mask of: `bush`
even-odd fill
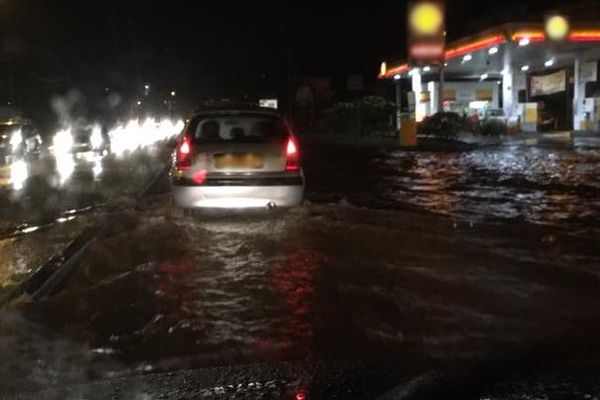
[[[357,108],[355,104],[350,102],[340,102],[335,104],[331,107],[323,111],[322,118],[327,129],[337,134],[353,134],[357,127]]]
[[[357,134],[362,135],[385,131],[390,131],[395,111],[395,105],[379,96],[366,96],[354,102],[340,102],[323,111],[322,117],[322,121],[326,129],[337,134],[355,135]]]
[[[439,112],[430,117],[426,118],[419,126],[419,134],[429,136],[431,136],[442,139],[454,139],[461,133],[470,132],[472,129],[467,120],[460,116],[459,114],[451,112]]]
[[[487,136],[495,136],[506,135],[507,131],[507,127],[505,123],[498,119],[489,119],[484,121],[482,125],[480,130],[482,135]]]
[[[380,131],[385,131],[390,129],[390,121],[396,110],[395,104],[390,102],[379,96],[369,96],[361,98],[357,103],[360,114],[360,122],[362,130],[370,133]]]

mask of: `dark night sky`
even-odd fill
[[[404,54],[406,1],[296,1],[292,2],[177,0],[0,0],[0,32],[3,44],[0,71],[0,100],[11,97],[8,82],[12,70],[17,102],[31,104],[46,102],[48,94],[76,87],[88,96],[99,95],[106,86],[135,97],[145,82],[151,82],[154,92],[167,93],[172,87],[191,102],[217,96],[238,96],[244,93],[271,93],[281,95],[287,86],[288,60],[293,75],[324,75],[342,78],[349,73],[360,73],[372,80],[382,59],[394,59]],[[447,29],[450,39],[499,23],[540,19],[545,9],[562,5],[563,1],[510,2],[448,1]]]

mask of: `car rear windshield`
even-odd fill
[[[190,133],[193,139],[197,143],[209,143],[264,142],[279,141],[287,137],[288,131],[284,121],[280,118],[272,116],[250,115],[219,115],[217,116],[198,117],[192,122]]]

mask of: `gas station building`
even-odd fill
[[[598,71],[600,56],[600,23],[572,24],[561,40],[553,40],[545,23],[535,24],[507,24],[446,44],[443,65],[412,68],[405,62],[389,64],[382,63],[379,78],[395,82],[398,90],[407,86],[411,88],[406,97],[401,93],[397,93],[397,102],[407,101],[409,110],[418,121],[437,112],[441,104],[444,110],[470,115],[487,111],[503,116],[509,126],[517,126],[524,132],[534,132],[538,130],[541,116],[551,119],[550,130],[600,130],[600,89]]]

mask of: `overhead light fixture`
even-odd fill
[[[526,46],[530,44],[530,41],[529,37],[525,37],[521,39],[520,39],[518,43],[520,47],[521,46]]]
[[[553,58],[548,60],[544,63],[545,67],[552,67],[554,65],[555,61]]]
[[[519,69],[523,72],[525,72],[529,70],[530,69],[529,65],[525,65],[523,66]]]
[[[498,53],[498,47],[496,46],[491,47],[488,51],[488,54],[493,55],[497,53]]]
[[[485,73],[480,76],[480,81],[486,80],[488,77],[488,73]]]
[[[463,57],[463,61],[466,62],[470,61],[472,60],[472,56],[471,54],[467,54]]]
[[[401,79],[401,75],[399,74],[395,74],[393,78],[395,80],[399,80]]]
[[[447,67],[448,65],[447,61],[446,63],[445,61],[444,66]]]
[[[424,72],[429,72],[431,71],[431,67],[429,66],[425,66],[423,69]]]
[[[408,74],[410,76],[412,76],[420,71],[419,70],[418,68],[414,68],[410,70]]]

